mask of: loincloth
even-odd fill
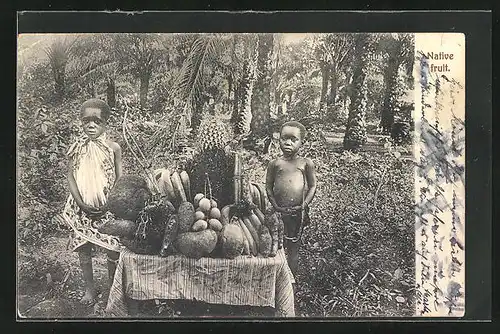
[[[67,247],[73,251],[78,251],[83,246],[89,243],[102,247],[108,250],[119,252],[122,246],[118,237],[101,233],[98,230],[99,226],[104,223],[102,220],[95,220],[91,219],[84,214],[76,204],[71,196],[67,202],[62,215],[65,221],[73,231]]]
[[[307,206],[305,209],[291,213],[281,213],[280,215],[283,222],[285,236],[292,238],[298,235],[301,227],[309,226],[310,222],[309,209]]]

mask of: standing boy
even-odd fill
[[[316,181],[315,168],[313,163],[310,159],[299,156],[299,150],[302,146],[306,131],[305,127],[300,123],[295,121],[291,121],[283,124],[281,129],[279,142],[283,155],[269,163],[267,170],[266,179],[266,189],[267,195],[271,204],[283,221],[284,225],[284,247],[287,254],[287,259],[290,268],[295,278],[298,267],[298,252],[300,245],[300,232],[302,228],[310,223],[308,214],[309,210],[309,206],[316,192]]]
[[[113,279],[121,245],[118,238],[110,235],[99,233],[98,228],[95,224],[104,213],[102,208],[106,202],[108,193],[122,173],[122,161],[120,145],[106,137],[106,126],[112,110],[104,101],[97,99],[89,99],[81,106],[80,117],[83,130],[83,134],[70,148],[67,154],[69,159],[69,167],[68,180],[70,193],[63,212],[63,217],[74,232],[70,242],[72,250],[78,252],[85,285],[85,294],[81,300],[82,304],[92,304],[96,301],[97,293],[93,278],[92,255],[92,246],[97,245],[107,249],[108,270],[110,285]]]

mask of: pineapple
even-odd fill
[[[232,132],[230,127],[221,119],[216,116],[206,114],[202,120],[198,132],[196,139],[197,151],[190,164],[187,169],[191,179],[191,187],[193,193],[203,193],[209,198],[208,188],[205,183],[207,179],[207,174],[210,181],[212,192],[212,198],[216,200],[221,207],[233,203],[233,184],[234,156],[225,150],[232,138]]]
[[[198,151],[200,152],[211,149],[218,148],[222,149],[226,147],[230,141],[232,137],[231,129],[224,121],[216,116],[206,114],[202,120],[199,127],[198,132],[196,139],[196,144],[198,147]]]

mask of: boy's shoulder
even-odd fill
[[[307,157],[301,157],[302,160],[305,164],[310,165],[314,165],[313,160]]]
[[[121,149],[120,145],[116,142],[110,139],[106,139],[106,141],[109,146],[114,152],[118,151],[122,150]]]

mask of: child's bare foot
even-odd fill
[[[96,302],[97,294],[98,294],[96,289],[86,289],[85,295],[84,295],[80,301],[80,303],[84,304],[85,305],[91,305],[95,303]]]

